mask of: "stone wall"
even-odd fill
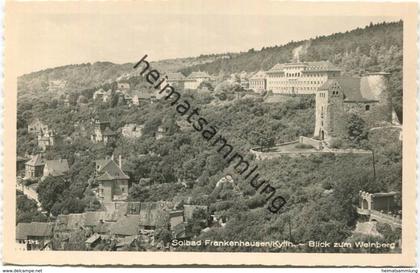
[[[319,150],[322,148],[322,142],[318,140],[315,140],[315,139],[302,136],[300,136],[299,139],[299,143],[310,145],[316,149]]]

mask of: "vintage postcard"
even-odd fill
[[[4,263],[24,265],[208,265],[319,266],[413,266],[415,262],[415,194],[416,32],[416,3],[237,1],[170,1],[6,1],[5,13],[4,204]]]

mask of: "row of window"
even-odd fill
[[[296,73],[287,73],[280,75],[282,74],[275,75],[271,74],[267,77],[272,78],[276,78],[293,77],[302,77],[307,78],[320,77],[324,77],[328,75],[325,73],[321,73],[307,74],[303,74],[299,72]],[[335,77],[335,74],[331,74],[331,76]]]

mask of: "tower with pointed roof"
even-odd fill
[[[38,178],[43,176],[43,172],[45,164],[45,162],[41,155],[40,154],[36,154],[38,155],[33,156],[29,161],[25,163],[25,178],[30,179]]]

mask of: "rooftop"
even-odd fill
[[[45,161],[43,160],[41,155],[39,154],[38,154],[34,156],[27,162],[24,164],[31,166],[41,166],[45,165]]]
[[[31,223],[19,223],[16,228],[16,239],[19,240],[25,240],[29,238],[27,237],[47,237],[52,236],[52,233],[53,223],[43,222],[33,222]]]

